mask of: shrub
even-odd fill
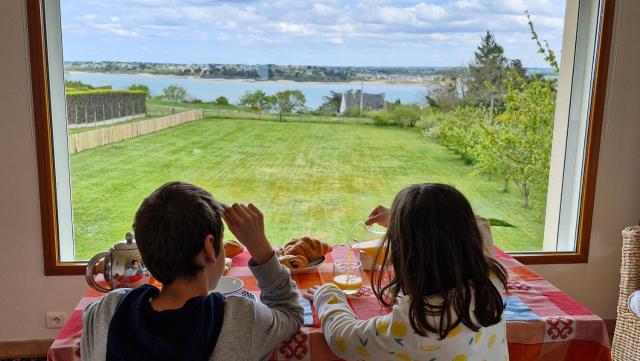
[[[390,117],[393,123],[400,126],[405,127],[415,127],[416,123],[420,120],[422,111],[417,105],[394,105],[390,112]]]
[[[220,96],[215,99],[215,103],[218,105],[228,105],[230,104],[228,98],[227,98],[224,96]]]
[[[367,117],[371,118],[373,121],[374,125],[379,126],[384,126],[393,125],[390,121],[390,116],[388,112],[386,111],[372,111],[367,114]]]
[[[141,84],[133,84],[127,89],[135,91],[139,91],[144,92],[146,97],[149,98],[151,94],[149,87],[145,85]]]
[[[89,90],[94,88],[92,85],[84,83],[80,81],[74,81],[69,80],[65,81],[65,87],[69,90]]]
[[[359,107],[350,107],[352,108],[348,108],[343,114],[343,116],[348,117],[358,117],[363,116],[366,114],[361,114]]]
[[[187,97],[187,92],[183,87],[175,85],[171,85],[164,89],[163,90],[163,96],[166,100],[174,102],[184,102]]]
[[[430,110],[425,112],[421,118],[416,124],[416,125],[421,131],[424,136],[429,139],[438,139],[440,134],[438,124],[440,122],[440,118],[443,117],[443,113],[438,111]]]

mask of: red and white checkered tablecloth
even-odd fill
[[[603,320],[509,255],[496,248],[495,257],[508,269],[510,280],[508,285],[507,306],[504,316],[507,320],[507,336],[510,360],[515,361],[543,360],[548,361],[611,361],[610,344]],[[270,360],[299,360],[303,361],[340,360],[330,350],[320,329],[314,309],[314,324],[304,328],[275,348]],[[71,361],[80,359],[79,342],[82,329],[82,312],[91,303],[99,299],[103,295],[89,288],[78,304],[65,325],[56,337],[48,353],[48,361]],[[332,281],[332,260],[346,258],[347,247],[336,246],[316,272],[294,275],[294,279],[300,289]],[[366,279],[359,293],[349,299],[351,306],[360,319],[367,319],[385,312],[374,297]],[[259,290],[247,264],[250,257],[246,252],[233,258],[233,267],[229,274],[243,280],[247,290],[259,296]]]

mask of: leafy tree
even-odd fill
[[[281,122],[283,119],[283,114],[295,112],[304,110],[306,102],[306,98],[304,94],[299,90],[287,90],[278,92],[273,96],[274,104],[274,108],[279,114]]]
[[[504,83],[513,86],[522,88],[527,81],[533,80],[527,74],[526,70],[519,59],[510,60],[509,65],[506,70]]]
[[[549,172],[556,94],[551,81],[539,79],[534,79],[520,88],[509,84],[509,89],[505,99],[505,112],[496,117],[496,121],[491,128],[487,128],[487,149],[483,152],[479,152],[486,158],[485,163],[495,162],[491,165],[502,175],[516,184],[520,190],[524,200],[524,207],[529,209],[531,196],[533,191],[540,195],[546,194],[547,183]]]
[[[215,103],[219,105],[228,105],[230,104],[228,98],[227,98],[224,96],[220,96],[215,99]]]
[[[532,36],[532,38],[536,43],[538,47],[538,53],[544,55],[545,59],[550,66],[559,74],[559,65],[556,57],[554,52],[550,47],[548,41],[544,40],[544,47],[538,35],[534,28],[534,26],[528,11],[525,11],[528,22]]]
[[[441,81],[432,87],[430,95],[426,98],[428,105],[446,111],[450,111],[456,107],[462,105],[463,101],[458,93],[457,78],[449,78]]]
[[[273,106],[273,100],[263,90],[257,90],[252,92],[248,91],[239,99],[239,104],[242,106],[250,107],[259,111],[269,111]]]
[[[474,54],[475,59],[469,66],[469,77],[468,91],[466,95],[467,99],[473,103],[489,107],[492,114],[494,113],[494,107],[502,107],[502,98],[506,91],[504,83],[505,74],[508,64],[508,60],[504,55],[504,51],[503,47],[496,43],[495,38],[488,30],[481,40],[481,43]]]
[[[187,91],[182,87],[175,85],[171,85],[164,89],[163,90],[163,98],[169,101],[176,102],[181,102],[185,100],[187,96]]]
[[[462,106],[456,108],[452,111],[448,112],[437,118],[438,122],[439,135],[442,143],[448,148],[461,156],[469,164],[477,160],[477,150],[478,144],[481,140],[484,132],[479,124],[488,116],[483,108],[475,106]]]
[[[331,91],[329,96],[323,96],[323,103],[318,109],[320,112],[325,113],[335,114],[339,112],[342,100],[342,93],[333,91]]]
[[[151,95],[149,87],[145,85],[141,84],[133,84],[127,89],[135,91],[141,91],[145,93],[146,98],[150,98]]]

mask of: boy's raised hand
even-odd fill
[[[273,256],[273,251],[266,237],[264,230],[264,221],[263,216],[259,209],[252,204],[247,206],[237,203],[226,209],[223,217],[229,229],[234,235],[248,250],[257,264],[262,264],[268,261]]]
[[[381,205],[379,205],[371,212],[368,218],[365,222],[366,225],[372,225],[376,223],[386,228],[388,227],[390,219],[390,209]]]

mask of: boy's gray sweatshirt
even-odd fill
[[[260,299],[261,303],[255,303],[244,297],[238,296],[227,297],[224,303],[224,318],[220,335],[210,359],[214,361],[248,361],[268,359],[274,348],[300,328],[303,322],[303,310],[298,301],[298,294],[295,283],[291,279],[288,269],[280,264],[274,254],[271,259],[264,264],[257,266],[251,260],[249,266],[256,278],[261,292]],[[102,361],[106,360],[107,338],[109,325],[118,303],[128,289],[118,289],[109,293],[99,301],[88,306],[83,315],[83,330],[81,340],[81,360]]]

